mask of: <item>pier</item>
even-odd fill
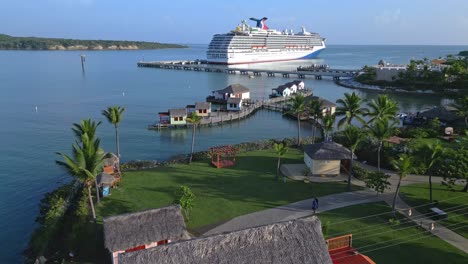
[[[317,69],[304,71],[290,70],[255,69],[245,68],[240,68],[224,65],[210,64],[202,63],[198,61],[170,61],[148,62],[141,61],[137,63],[138,67],[146,67],[164,69],[180,70],[197,71],[214,72],[232,74],[237,74],[255,76],[260,76],[264,75],[271,77],[281,76],[284,78],[296,77],[304,80],[307,77],[314,78],[321,81],[323,77],[329,77],[334,80],[338,80],[341,78],[351,78],[357,76],[360,70],[334,69]]]
[[[198,126],[207,126],[209,127],[222,124],[240,120],[245,118],[249,116],[258,110],[263,108],[276,111],[283,111],[287,108],[277,104],[291,100],[294,96],[288,96],[286,97],[281,97],[271,98],[266,100],[260,101],[256,101],[244,107],[241,111],[217,112],[212,112],[210,116],[206,117],[203,117],[197,125]],[[190,123],[184,124],[164,124],[156,123],[156,124],[148,126],[148,129],[154,130],[158,130],[166,128],[190,128],[194,125]],[[305,91],[301,93],[307,97],[312,95],[312,91]]]

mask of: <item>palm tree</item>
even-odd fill
[[[443,148],[441,142],[437,140],[435,144],[427,143],[423,148],[424,158],[424,162],[426,173],[429,177],[430,201],[431,205],[433,201],[432,188],[432,172],[431,170],[434,164],[439,160],[442,153],[443,153]]]
[[[399,176],[399,180],[397,186],[393,200],[392,206],[393,216],[394,218],[396,215],[395,207],[396,203],[396,199],[399,193],[401,182],[402,179],[406,177],[408,173],[410,173],[412,165],[412,158],[405,154],[399,155],[399,159],[391,161],[393,166],[397,171],[397,175]]]
[[[57,152],[63,159],[63,161],[56,160],[56,163],[66,169],[71,175],[75,177],[85,185],[88,191],[88,196],[94,220],[96,221],[96,216],[91,193],[91,188],[92,182],[96,180],[97,174],[102,170],[105,154],[99,146],[101,141],[97,139],[90,141],[87,134],[83,134],[81,138],[82,146],[78,143],[72,144],[72,155],[71,157],[65,154]],[[98,192],[97,187],[96,190]]]
[[[199,123],[201,121],[201,117],[196,114],[198,113],[194,112],[193,111],[187,119],[188,122],[192,123],[192,137],[191,152],[189,160],[189,165],[192,161],[194,148],[195,140],[195,131],[196,127]]]
[[[101,121],[97,122],[93,121],[90,119],[81,120],[81,122],[79,123],[74,123],[72,129],[73,133],[74,131],[75,137],[79,140],[81,140],[81,136],[84,134],[87,134],[89,139],[92,140],[95,138],[97,128],[101,123]]]
[[[369,127],[369,131],[372,136],[378,140],[378,170],[380,173],[380,157],[384,139],[390,137],[393,131],[393,125],[386,119],[377,119],[373,124],[373,125]]]
[[[351,190],[352,167],[354,154],[357,147],[364,138],[364,135],[360,129],[355,126],[349,125],[347,125],[343,132],[345,137],[345,140],[344,145],[350,149],[351,153],[350,162],[350,166],[348,178],[348,191],[352,191]]]
[[[458,116],[464,118],[465,126],[468,127],[468,96],[464,96],[463,98],[459,98],[455,100],[455,102],[450,105],[455,108]]]
[[[308,115],[313,117],[312,136],[312,143],[315,143],[315,135],[317,127],[319,124],[318,120],[319,122],[323,116],[323,101],[319,100],[310,100],[307,109],[309,113],[310,114]]]
[[[107,119],[110,123],[114,125],[115,129],[116,143],[117,157],[120,159],[119,135],[118,130],[118,126],[122,119],[123,112],[125,111],[125,108],[118,106],[111,106],[113,107],[108,107],[107,109],[102,111],[102,113]]]
[[[301,145],[300,126],[300,117],[303,112],[304,112],[305,108],[305,99],[304,95],[300,94],[297,94],[293,97],[292,102],[293,102],[292,107],[292,113],[296,115],[298,124],[298,135],[297,144],[298,146]]]
[[[396,115],[399,110],[397,102],[387,97],[387,95],[380,95],[377,99],[377,101],[373,99],[368,106],[369,106],[370,109],[367,115],[371,117],[368,123],[372,123],[377,119],[385,119],[390,120],[396,122],[398,122],[398,117],[397,119]]]
[[[362,108],[361,105],[365,101],[358,96],[355,92],[351,93],[353,94],[345,93],[345,99],[339,99],[335,102],[338,104],[335,114],[338,116],[345,116],[338,121],[338,127],[343,127],[346,123],[347,125],[351,124],[352,120],[355,119],[359,121],[360,123],[364,124],[365,122],[362,117],[368,112],[368,108]]]
[[[279,174],[280,169],[281,157],[285,155],[288,150],[284,144],[282,143],[274,143],[274,148],[278,157],[277,167],[276,176],[276,180],[278,180]],[[285,177],[284,180],[285,182]]]
[[[324,142],[328,140],[333,130],[334,125],[336,118],[335,114],[331,114],[333,115],[325,115],[322,119],[322,124],[321,129],[323,137],[323,140]]]

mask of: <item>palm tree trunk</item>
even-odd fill
[[[312,144],[316,143],[315,142],[316,126],[317,123],[315,118],[314,116],[314,120],[312,128]]]
[[[100,199],[99,190],[97,182],[97,178],[95,176],[94,180],[96,191],[97,203],[100,203]]]
[[[88,192],[88,196],[92,212],[92,215],[95,222],[96,220],[96,215],[94,206],[91,194],[91,187],[88,183],[87,185]]]
[[[298,136],[297,145],[300,146],[301,144],[300,128],[300,115],[298,112],[297,116],[298,124]]]
[[[432,188],[432,176],[430,173],[429,178],[429,182],[430,198],[430,203],[431,205],[433,201]]]
[[[377,163],[378,167],[378,172],[380,172],[380,156],[382,144],[382,141],[379,142],[378,153],[378,165]]]
[[[279,177],[280,165],[280,157],[278,157],[277,168],[276,175],[276,179],[277,181]]]
[[[197,125],[193,124],[192,131],[192,137],[191,152],[189,160],[189,165],[192,161],[194,148],[195,138],[195,126]]]
[[[351,154],[350,165],[348,179],[348,185],[347,187],[348,191],[351,191],[351,185],[352,171],[352,167],[353,161],[354,151],[352,151]]]
[[[392,208],[393,216],[395,219],[396,215],[396,211],[395,209],[396,203],[396,199],[398,195],[400,189],[401,179],[402,179],[400,176],[399,180],[395,194],[395,195],[393,199]]]
[[[118,131],[118,127],[119,126],[115,125],[115,129],[116,143],[117,156],[119,159],[120,162],[120,151],[119,140]]]

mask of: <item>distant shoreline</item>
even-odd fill
[[[185,45],[153,42],[135,41],[98,40],[81,40],[73,39],[51,38],[27,37],[16,37],[0,34],[0,50],[26,50],[69,51],[73,51],[80,50],[78,51],[122,50],[149,50],[175,48],[189,48]]]

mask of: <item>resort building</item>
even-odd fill
[[[180,109],[171,109],[169,110],[170,124],[175,125],[181,125],[186,124],[187,113],[186,109],[182,108]]]
[[[273,88],[272,91],[272,97],[285,97],[290,96],[291,92],[290,88],[286,85],[281,85],[276,88]]]
[[[288,88],[289,86],[290,91],[292,94],[296,93],[298,89],[297,85],[293,82],[289,82],[285,84]]]
[[[276,223],[232,232],[197,238],[176,243],[171,243],[164,246],[120,254],[119,259],[119,264],[173,263],[184,264],[239,263],[272,264],[295,263],[322,264],[333,264],[322,233],[320,220],[315,216],[284,222]]]
[[[213,95],[215,99],[227,101],[229,98],[233,98],[250,99],[250,90],[244,86],[240,84],[233,84],[221,90],[215,91],[214,90]]]
[[[242,105],[243,99],[241,98],[234,98],[232,97],[227,99],[227,110],[230,111],[240,111],[242,109]]]
[[[187,116],[190,116],[191,113],[196,111],[196,105],[188,105],[186,106]]]
[[[197,102],[195,105],[195,110],[198,116],[200,116],[205,117],[210,115],[211,111],[211,103],[209,102]]]
[[[321,97],[316,96],[312,96],[310,100],[319,100],[322,104],[322,108],[323,116],[329,115],[333,115],[335,113],[336,109],[336,104]]]
[[[350,150],[337,143],[333,142],[321,142],[323,143],[310,144],[304,146],[304,161],[307,167],[309,168],[312,175],[339,175],[341,166],[343,160],[349,160],[351,156]]]
[[[167,207],[120,215],[109,217],[103,219],[104,237],[104,246],[109,251],[112,256],[112,264],[125,263],[119,261],[120,255],[124,253],[141,251],[147,249],[190,238],[185,226],[184,220],[179,205],[173,205]],[[164,262],[157,261],[159,264]]]
[[[297,86],[297,90],[303,90],[305,89],[305,85],[303,81],[299,80],[296,80],[291,83],[293,83]]]

